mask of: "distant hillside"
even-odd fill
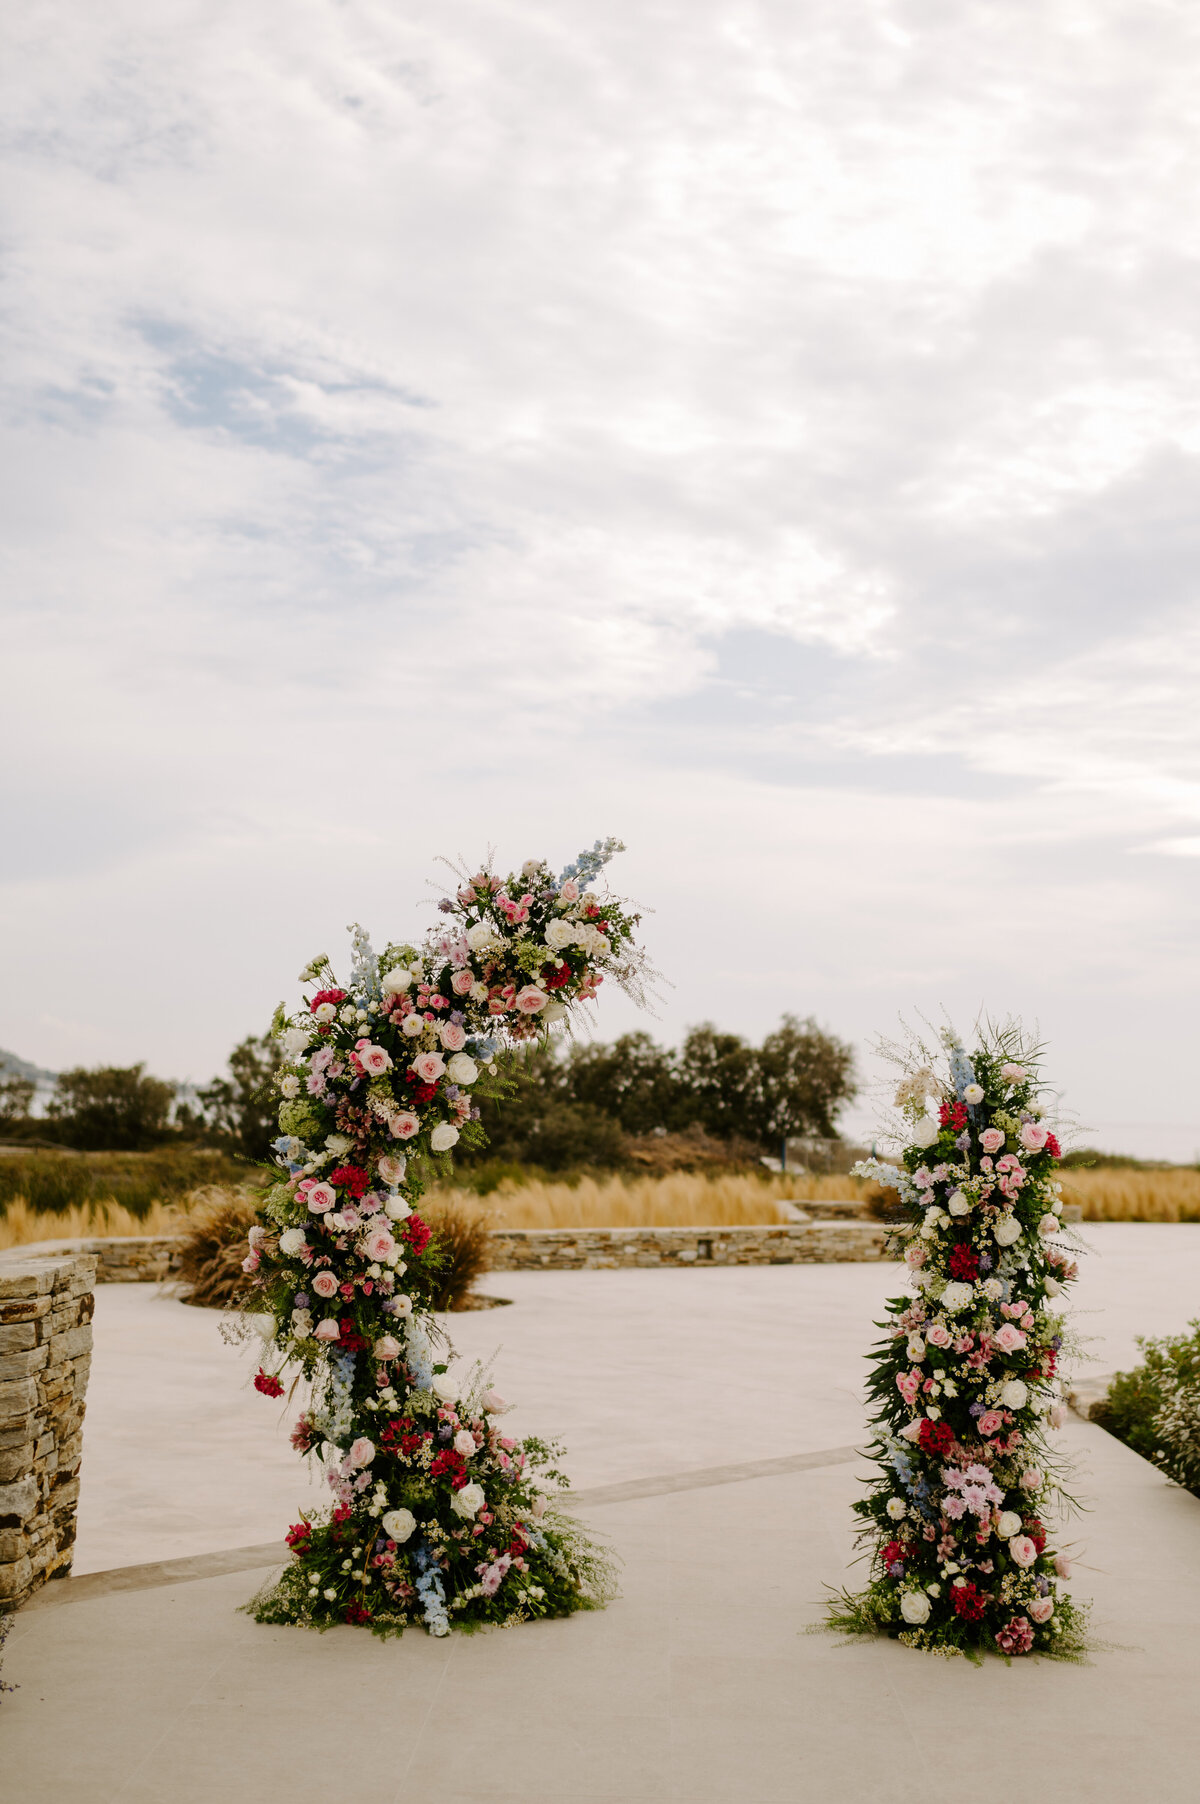
[[[40,1086],[53,1085],[58,1074],[39,1067],[0,1047],[0,1078],[21,1078],[29,1080]]]

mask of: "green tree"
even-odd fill
[[[60,1074],[46,1110],[58,1138],[79,1150],[147,1150],[171,1137],[170,1116],[176,1093],[175,1084],[145,1075],[144,1063],[128,1067],[76,1068]]]
[[[695,1121],[717,1138],[727,1139],[739,1134],[748,1139],[759,1139],[761,1110],[757,1105],[759,1076],[754,1049],[738,1034],[720,1032],[710,1023],[703,1023],[688,1030],[677,1057],[679,1090],[677,1126],[683,1127]]]
[[[19,1077],[0,1078],[0,1126],[28,1121],[36,1087],[32,1080]]]
[[[638,1135],[673,1126],[679,1115],[680,1081],[673,1053],[660,1047],[644,1030],[623,1035],[611,1044],[573,1043],[561,1074],[561,1085],[574,1103],[600,1112],[617,1122],[626,1133]]]
[[[785,1013],[779,1028],[766,1037],[757,1055],[758,1077],[756,1100],[759,1136],[770,1144],[789,1136],[811,1135],[826,1138],[835,1137],[837,1112],[856,1094],[853,1047],[818,1028],[812,1017],[803,1021]]]
[[[277,1045],[269,1034],[245,1037],[228,1056],[229,1076],[215,1078],[209,1085],[197,1088],[196,1094],[204,1113],[204,1120],[209,1136],[250,1160],[263,1160],[268,1157],[272,1140],[277,1137],[276,1103],[271,1090],[271,1081],[280,1061]]]

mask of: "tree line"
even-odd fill
[[[839,1111],[855,1094],[853,1048],[813,1022],[787,1014],[759,1045],[707,1023],[689,1029],[678,1048],[662,1047],[645,1032],[628,1033],[611,1042],[568,1041],[534,1045],[513,1062],[511,1095],[480,1105],[490,1144],[462,1161],[503,1160],[555,1171],[582,1166],[613,1168],[629,1162],[654,1139],[703,1141],[736,1158],[777,1151],[785,1137],[835,1137]],[[227,1073],[181,1100],[177,1085],[147,1074],[144,1065],[71,1070],[60,1075],[43,1118],[30,1116],[34,1086],[17,1078],[0,1083],[0,1134],[9,1139],[43,1138],[86,1150],[147,1150],[174,1141],[203,1142],[254,1160],[265,1158],[276,1132],[270,1082],[277,1058],[269,1036],[248,1036],[231,1052]]]

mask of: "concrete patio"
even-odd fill
[[[386,1646],[350,1628],[320,1636],[256,1626],[236,1610],[269,1572],[270,1553],[230,1551],[275,1541],[304,1494],[272,1405],[244,1386],[245,1357],[221,1344],[213,1317],[142,1287],[101,1290],[83,1476],[78,1577],[51,1585],[16,1620],[3,1676],[21,1686],[0,1703],[0,1742],[11,1795],[36,1804],[70,1795],[98,1804],[208,1800],[234,1792],[304,1804],[352,1789],[386,1800],[609,1804],[804,1799],[991,1804],[1046,1788],[1063,1804],[1142,1798],[1191,1804],[1200,1749],[1193,1690],[1200,1645],[1200,1505],[1091,1424],[1073,1420],[1065,1432],[1091,1512],[1071,1530],[1081,1549],[1074,1590],[1093,1599],[1099,1650],[1088,1667],[934,1661],[887,1643],[848,1644],[814,1633],[826,1585],[844,1582],[851,1556],[849,1507],[862,1468],[848,1450],[861,1436],[860,1361],[894,1269],[846,1266],[695,1272],[504,1274],[488,1284],[514,1307],[453,1318],[454,1339],[468,1357],[503,1345],[496,1382],[521,1404],[515,1428],[563,1433],[584,1516],[624,1560],[623,1596],[604,1613],[436,1643],[416,1632]],[[1132,1361],[1134,1331],[1173,1331],[1200,1310],[1200,1235],[1194,1228],[1096,1228],[1079,1303],[1100,1371]],[[142,1561],[181,1560],[168,1573],[129,1572]]]

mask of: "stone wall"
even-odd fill
[[[95,1259],[77,1253],[30,1259],[23,1248],[21,1257],[0,1254],[0,1610],[13,1610],[48,1578],[66,1575],[72,1562],[85,1396],[90,1364]]]
[[[106,1238],[100,1237],[32,1243],[12,1249],[9,1257],[25,1259],[31,1257],[60,1257],[66,1254],[84,1255],[96,1260],[96,1283],[143,1282],[158,1282],[177,1275],[181,1256],[182,1238],[178,1236],[132,1236]]]
[[[876,1222],[819,1221],[801,1225],[669,1228],[633,1228],[546,1230],[493,1230],[492,1271],[534,1269],[605,1269],[672,1266],[749,1265],[874,1261],[886,1260],[887,1228]]]

